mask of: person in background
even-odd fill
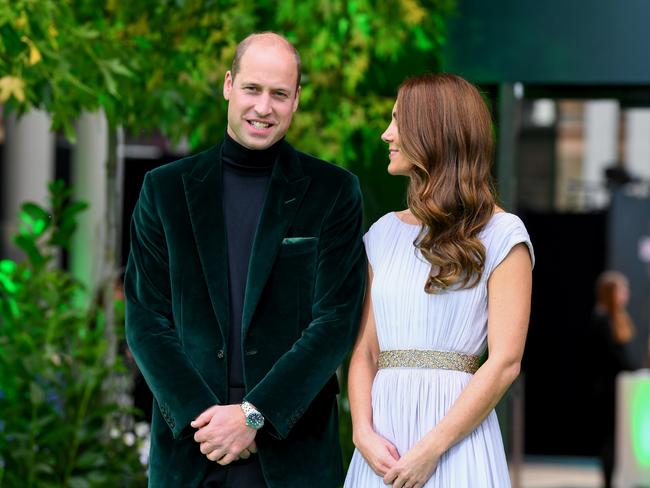
[[[593,407],[596,418],[596,432],[604,479],[606,488],[611,488],[615,455],[614,451],[615,431],[616,377],[622,371],[636,369],[625,345],[631,342],[635,334],[635,327],[626,309],[629,299],[629,283],[624,275],[615,271],[605,271],[598,276],[595,289],[596,301],[592,316],[592,326],[590,332],[590,355],[595,359],[592,363],[592,389]]]

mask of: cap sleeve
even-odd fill
[[[373,269],[375,268],[375,261],[374,250],[375,238],[373,230],[373,225],[363,237],[363,241],[368,262]]]
[[[486,270],[485,276],[489,277],[494,269],[499,266],[517,244],[524,243],[529,250],[532,267],[535,263],[535,258],[533,246],[525,226],[518,216],[511,214],[502,214],[496,224],[490,228],[491,234],[488,238]]]
[[[387,219],[390,216],[387,214],[382,217],[372,224],[367,232],[363,237],[363,241],[369,264],[374,270],[379,263],[378,260],[380,257],[382,252],[381,250],[383,235],[386,231],[385,226]]]

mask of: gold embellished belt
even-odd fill
[[[480,356],[466,354],[455,352],[432,350],[420,350],[411,349],[407,350],[387,350],[379,352],[378,361],[378,368],[417,368],[440,369],[459,371],[474,374],[478,369],[480,365]]]

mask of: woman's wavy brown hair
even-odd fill
[[[458,284],[462,288],[471,288],[480,281],[485,265],[486,251],[478,236],[494,212],[496,200],[490,173],[494,148],[491,116],[482,96],[474,86],[462,78],[451,74],[426,74],[405,80],[398,92],[396,114],[400,150],[413,163],[407,194],[408,207],[423,227],[413,243],[432,266],[424,290],[431,294]]]

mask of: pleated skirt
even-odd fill
[[[389,368],[379,370],[373,383],[372,397],[373,422],[375,431],[393,443],[401,456],[423,437],[441,420],[457,399],[472,376],[462,372],[432,369]],[[484,421],[470,434],[443,454],[433,475],[424,486],[428,488],[510,488],[510,479],[503,444],[496,414],[493,410]],[[345,481],[344,488],[386,488],[382,478],[375,474],[359,452],[355,450]]]

